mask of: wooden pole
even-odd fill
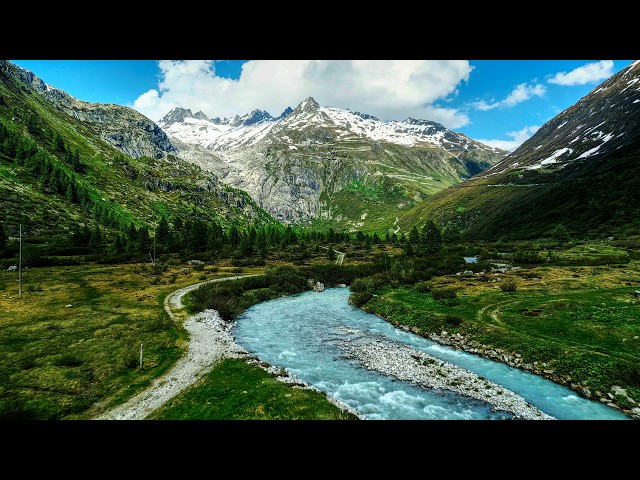
[[[153,249],[153,265],[155,268],[156,250],[156,228],[154,224],[154,230]]]
[[[22,295],[22,271],[21,267],[22,255],[22,226],[20,223],[19,234],[19,296],[21,299]]]
[[[140,352],[139,368],[142,369],[143,363],[143,343],[141,343]]]

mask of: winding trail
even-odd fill
[[[122,404],[94,418],[98,420],[141,420],[209,372],[214,365],[224,358],[241,358],[249,354],[236,344],[230,332],[232,324],[221,319],[216,310],[206,310],[190,317],[185,310],[182,301],[183,296],[204,284],[257,276],[262,274],[253,274],[240,276],[226,277],[202,282],[179,289],[165,297],[164,307],[171,319],[177,322],[184,321],[184,326],[189,333],[189,341],[187,354],[178,360],[171,370],[161,377],[155,379],[151,385]]]

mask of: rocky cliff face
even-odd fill
[[[178,150],[171,142],[164,131],[152,121],[135,110],[121,105],[92,103],[76,99],[65,92],[47,84],[32,72],[6,61],[2,61],[0,68],[12,72],[26,84],[30,86],[56,108],[64,112],[71,117],[86,124],[100,138],[124,153],[134,158],[145,156],[156,158],[160,158],[166,153],[174,153]]]

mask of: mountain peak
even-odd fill
[[[321,107],[320,106],[313,97],[309,96],[298,105],[293,111],[297,113],[305,112],[309,112],[317,110]]]
[[[206,120],[208,121],[210,120],[205,113],[201,110],[192,115],[194,118],[202,120]]]
[[[183,122],[187,118],[199,118],[194,115],[190,109],[186,109],[181,107],[175,107],[162,118],[158,123],[159,123],[165,126],[172,125],[170,124]],[[203,112],[198,112],[199,114]]]
[[[413,125],[427,126],[434,127],[436,131],[447,130],[444,126],[436,122],[428,120],[417,119],[409,117],[404,120],[400,123],[405,123]]]
[[[286,108],[279,116],[275,118],[275,120],[279,120],[284,118],[293,112],[293,109],[290,107],[286,107]]]

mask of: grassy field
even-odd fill
[[[58,420],[90,419],[133,396],[171,368],[186,351],[188,338],[182,326],[170,320],[163,307],[164,298],[178,288],[212,279],[241,274],[264,273],[266,267],[283,264],[277,260],[264,267],[235,267],[228,260],[197,266],[169,260],[154,267],[150,264],[103,265],[89,264],[27,269],[23,274],[23,294],[19,297],[18,272],[8,272],[6,266],[0,270],[0,390],[0,419],[11,420],[41,419]],[[229,360],[218,365],[197,385],[177,396],[170,405],[155,414],[153,418],[212,419],[355,419],[353,415],[344,412],[328,400],[324,394],[282,383],[258,366],[236,360]],[[142,368],[140,368],[140,345],[144,346]]]
[[[362,308],[377,314],[396,324],[409,326],[422,334],[458,333],[489,348],[499,348],[507,352],[521,354],[523,363],[532,365],[536,372],[569,386],[582,393],[590,392],[592,398],[612,401],[622,408],[631,409],[640,405],[640,297],[637,293],[640,285],[640,262],[634,260],[625,264],[587,266],[543,265],[498,272],[442,276],[413,286],[385,287]],[[615,256],[620,252],[596,246],[569,249],[559,256],[564,261],[582,262],[584,254],[589,256],[588,262],[594,261],[594,250],[599,250],[602,255]],[[616,393],[613,385],[626,389],[627,395]]]
[[[326,400],[325,394],[304,388],[297,388],[279,381],[262,369],[239,359],[225,359],[218,365],[200,382],[174,398],[147,418],[154,420],[350,420],[357,419],[354,415],[344,412]]]

